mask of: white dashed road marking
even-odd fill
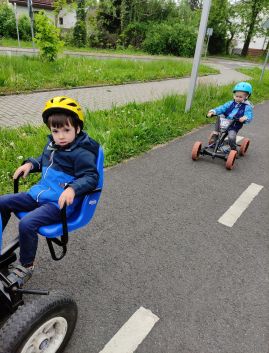
[[[142,307],[140,307],[120,329],[105,346],[100,353],[131,353],[135,351],[140,343],[141,343],[151,330],[159,318],[149,310]]]
[[[239,197],[229,209],[219,218],[218,222],[229,227],[232,227],[237,220],[242,214],[246,209],[254,198],[256,197],[263,187],[263,186],[252,183]]]

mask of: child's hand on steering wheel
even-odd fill
[[[244,116],[240,118],[239,117],[239,122],[243,123],[244,122],[248,119]]]
[[[209,111],[207,114],[207,117],[211,117],[215,114],[214,113],[213,111]]]
[[[23,173],[22,177],[25,178],[26,178],[26,177],[29,173],[32,168],[33,168],[33,164],[30,162],[28,162],[24,164],[18,168],[17,169],[14,173],[13,177],[14,181],[16,179]]]
[[[65,203],[68,206],[72,204],[75,196],[75,192],[72,187],[69,187],[63,191],[59,198],[58,203],[58,204],[61,210],[64,206]]]

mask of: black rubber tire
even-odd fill
[[[197,160],[199,159],[200,154],[202,146],[202,142],[198,141],[196,141],[193,146],[192,151],[192,160],[196,161]]]
[[[63,350],[70,338],[75,327],[77,318],[77,306],[74,300],[65,293],[52,290],[48,296],[39,296],[38,299],[19,307],[15,313],[9,318],[0,330],[0,353],[21,353],[30,337],[35,334],[42,325],[52,319],[59,318],[66,320],[67,324],[67,330],[63,336],[63,340],[55,353],[63,352]],[[45,348],[44,353],[47,352]]]

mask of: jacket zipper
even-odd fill
[[[54,150],[51,154],[51,163],[48,167],[45,173],[44,178],[44,180],[46,176],[49,168],[53,165],[53,157],[55,152]]]
[[[38,201],[39,197],[43,192],[48,191],[50,190],[50,186],[48,189],[43,190],[38,193],[36,200],[37,203]]]
[[[46,171],[44,175],[44,180],[46,176],[49,168],[53,165],[53,157],[55,152],[54,150],[51,154],[51,162],[49,166],[48,166]],[[36,200],[38,203],[39,196],[44,192],[50,190],[50,186],[49,188],[41,191],[39,193],[37,196]]]

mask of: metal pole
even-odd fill
[[[208,47],[210,36],[211,35],[208,35],[207,40],[207,42],[205,51],[204,58],[206,59]]]
[[[20,42],[19,31],[18,24],[17,11],[16,7],[16,3],[14,3],[14,8],[15,18],[16,24],[17,36],[19,49],[21,47]]]
[[[34,28],[33,28],[34,26],[33,15],[32,0],[27,0],[27,5],[29,13],[31,29],[32,45],[33,49],[35,49],[34,40]]]
[[[189,90],[188,94],[185,108],[185,112],[189,111],[191,107],[192,103],[193,96],[196,84],[197,76],[201,54],[205,36],[207,25],[208,17],[211,5],[211,0],[206,0],[204,1],[199,30],[195,52],[193,63],[191,76]]]
[[[267,53],[264,63],[262,71],[260,78],[259,82],[260,81],[261,82],[262,81],[266,66],[269,56],[269,46],[267,52]]]

